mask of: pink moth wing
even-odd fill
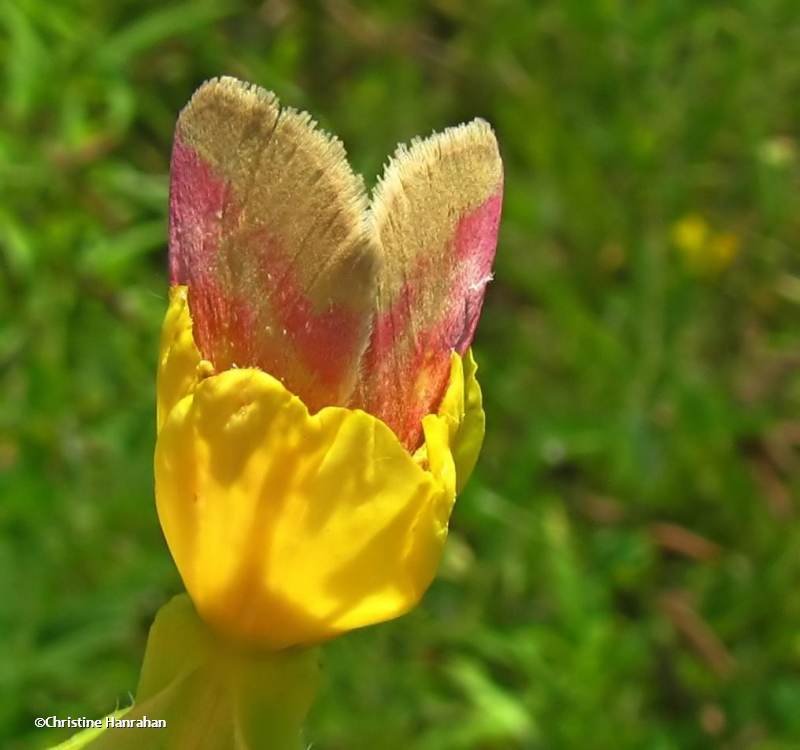
[[[195,338],[203,356],[219,371],[235,367],[258,367],[280,379],[314,411],[327,404],[344,404],[352,393],[369,332],[374,299],[374,256],[364,229],[365,198],[362,182],[351,172],[341,143],[318,130],[309,116],[281,106],[273,94],[229,77],[203,83],[178,118],[172,154],[170,198],[170,267],[172,284],[187,284]]]
[[[387,167],[371,202],[370,223],[379,256],[375,317],[353,404],[383,419],[411,450],[421,442],[421,419],[436,409],[449,379],[451,351],[463,354],[473,340],[494,258],[501,210],[503,181],[502,165],[495,137],[487,122],[479,119],[412,143],[410,148],[400,147]]]
[[[502,167],[495,138],[487,123],[477,120],[397,149],[368,207],[361,179],[351,172],[341,143],[318,130],[309,116],[280,106],[274,94],[230,78],[211,80],[199,88],[178,119],[172,156],[170,202],[170,267],[172,284],[187,284],[196,340],[203,356],[219,371],[233,367],[258,367],[280,379],[314,411],[335,404],[364,409],[385,421],[411,451],[421,443],[421,418],[436,409],[448,381],[451,351],[465,352],[473,338],[494,256],[502,197]]]

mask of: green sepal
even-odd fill
[[[82,741],[83,732],[68,741],[80,744],[58,746],[58,750],[273,750],[298,750],[301,746],[301,727],[315,695],[320,676],[318,648],[303,648],[269,651],[231,641],[217,634],[199,618],[188,596],[184,593],[174,598],[159,610],[150,631],[135,703],[125,714],[124,720],[165,720],[166,727],[112,727]]]

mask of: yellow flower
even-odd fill
[[[424,442],[412,455],[383,421],[361,410],[330,405],[311,415],[302,400],[271,375],[254,367],[217,371],[201,356],[193,336],[186,286],[173,286],[162,333],[157,389],[158,435],[155,456],[155,481],[158,514],[170,549],[188,591],[201,616],[214,627],[235,638],[276,648],[319,642],[349,630],[399,616],[415,606],[431,582],[439,562],[455,497],[475,464],[483,437],[484,419],[475,364],[468,350],[463,359],[453,352],[449,384],[437,412],[423,417]]]
[[[733,261],[739,251],[739,237],[731,232],[716,232],[711,229],[705,219],[697,214],[688,214],[674,224],[672,230],[672,240],[683,261],[686,268],[689,272],[699,276],[714,276],[725,270]]]
[[[676,246],[685,256],[693,256],[701,253],[709,234],[709,228],[705,219],[697,214],[688,214],[674,224],[672,232],[673,240]]]

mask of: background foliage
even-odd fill
[[[158,528],[152,497],[153,394],[156,342],[165,303],[165,217],[170,141],[176,113],[202,79],[225,72],[273,88],[284,101],[309,110],[344,139],[354,164],[371,182],[396,142],[481,114],[498,132],[507,168],[507,190],[497,269],[476,346],[490,421],[480,470],[459,502],[442,574],[419,610],[397,622],[350,635],[327,648],[327,681],[309,725],[309,740],[322,749],[681,748],[779,749],[800,747],[800,460],[798,128],[800,121],[800,12],[795,1],[457,0],[406,2],[191,0],[183,3],[11,0],[0,5],[0,186],[0,737],[4,748],[41,748],[66,734],[33,729],[35,715],[101,716],[129,699],[153,613],[180,585]]]

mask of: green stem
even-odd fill
[[[313,700],[319,680],[318,650],[297,648],[278,651],[255,650],[222,638],[201,621],[186,594],[176,597],[160,609],[150,632],[135,703],[124,716],[124,720],[165,720],[166,727],[112,727],[82,744],[68,747],[90,750],[247,750],[298,750],[301,746],[301,727]]]

